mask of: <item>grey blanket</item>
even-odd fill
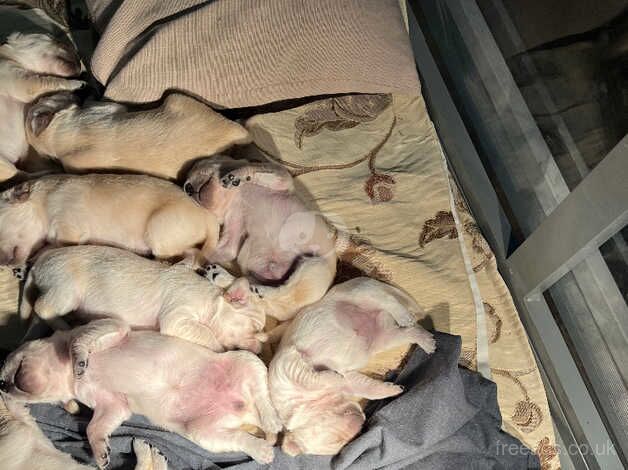
[[[366,410],[368,419],[362,434],[344,448],[337,457],[312,456],[290,457],[277,448],[271,469],[353,469],[360,470],[380,468],[453,469],[541,469],[537,457],[516,439],[500,430],[501,418],[497,403],[495,384],[466,369],[458,367],[460,337],[438,333],[437,338],[437,350],[431,358],[417,348],[395,380],[406,389],[402,395],[393,399],[371,402]],[[263,468],[241,453],[210,454],[177,435],[167,432],[150,425],[143,417],[135,416],[116,431],[111,439],[112,457],[112,469],[133,468],[134,460],[131,449],[132,438],[140,437],[159,448],[167,458],[171,469],[211,469],[223,467],[240,470]],[[71,416],[60,407],[47,405],[31,406],[31,411],[46,434],[58,448],[73,455],[79,461],[93,463],[85,436],[85,429],[90,416]]]

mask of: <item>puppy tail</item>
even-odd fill
[[[27,276],[26,281],[23,288],[19,311],[22,320],[26,320],[30,318],[32,314],[33,310],[33,299],[36,292],[36,288],[33,277],[32,270],[29,270]]]

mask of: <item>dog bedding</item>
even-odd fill
[[[339,266],[339,281],[363,274],[399,285],[414,296],[425,311],[423,325],[461,336],[459,363],[472,370],[478,369],[478,346],[487,348],[487,373],[496,384],[497,398],[503,419],[502,428],[530,448],[540,457],[544,470],[555,469],[559,466],[550,416],[543,386],[524,331],[507,289],[497,271],[494,258],[455,187],[450,182],[439,143],[421,97],[400,95],[352,95],[321,100],[290,110],[255,116],[246,123],[254,138],[254,145],[241,149],[241,153],[261,155],[281,163],[293,173],[300,195],[313,211],[319,211],[340,230],[349,235]],[[86,457],[84,444],[72,430],[80,424],[53,407],[43,407],[37,414],[58,446],[80,458]],[[17,309],[18,283],[7,269],[1,271],[0,306],[7,322]],[[349,446],[335,462],[351,462],[367,448],[377,453],[390,446],[387,434],[369,427],[367,445]],[[408,349],[401,348],[379,356],[370,364],[368,372],[379,377],[401,364]],[[181,452],[187,455],[190,444],[174,435],[161,432],[157,441],[149,440],[174,458]],[[10,321],[7,329],[2,330],[4,349],[13,349],[19,336],[19,326]],[[148,427],[145,422],[134,420],[117,434],[129,437]],[[408,421],[413,433],[425,432],[422,420]],[[486,341],[478,340],[478,318],[484,323]],[[413,449],[402,455],[417,459],[424,453],[405,443]],[[444,399],[441,404],[456,408],[462,404]],[[208,458],[195,446],[194,459]],[[130,440],[119,442],[120,450],[130,449]],[[422,400],[412,405],[421,408]],[[472,284],[478,288],[474,297]]]

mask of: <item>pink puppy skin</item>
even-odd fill
[[[145,415],[153,424],[182,435],[211,452],[243,451],[262,464],[273,461],[273,442],[281,425],[269,396],[266,367],[255,355],[245,351],[216,353],[190,342],[148,331],[130,331],[127,325],[116,320],[102,319],[69,331],[58,331],[51,337],[26,343],[9,356],[0,374],[3,386],[12,397],[29,403],[66,401],[76,399],[95,410],[87,429],[87,436],[99,468],[105,468],[108,463],[108,438],[112,432],[133,414]],[[257,426],[266,433],[268,440],[261,439],[241,429],[243,425]]]

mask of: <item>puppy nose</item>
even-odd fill
[[[188,196],[190,196],[195,192],[194,189],[193,185],[189,182],[186,182],[183,188],[185,192]]]

